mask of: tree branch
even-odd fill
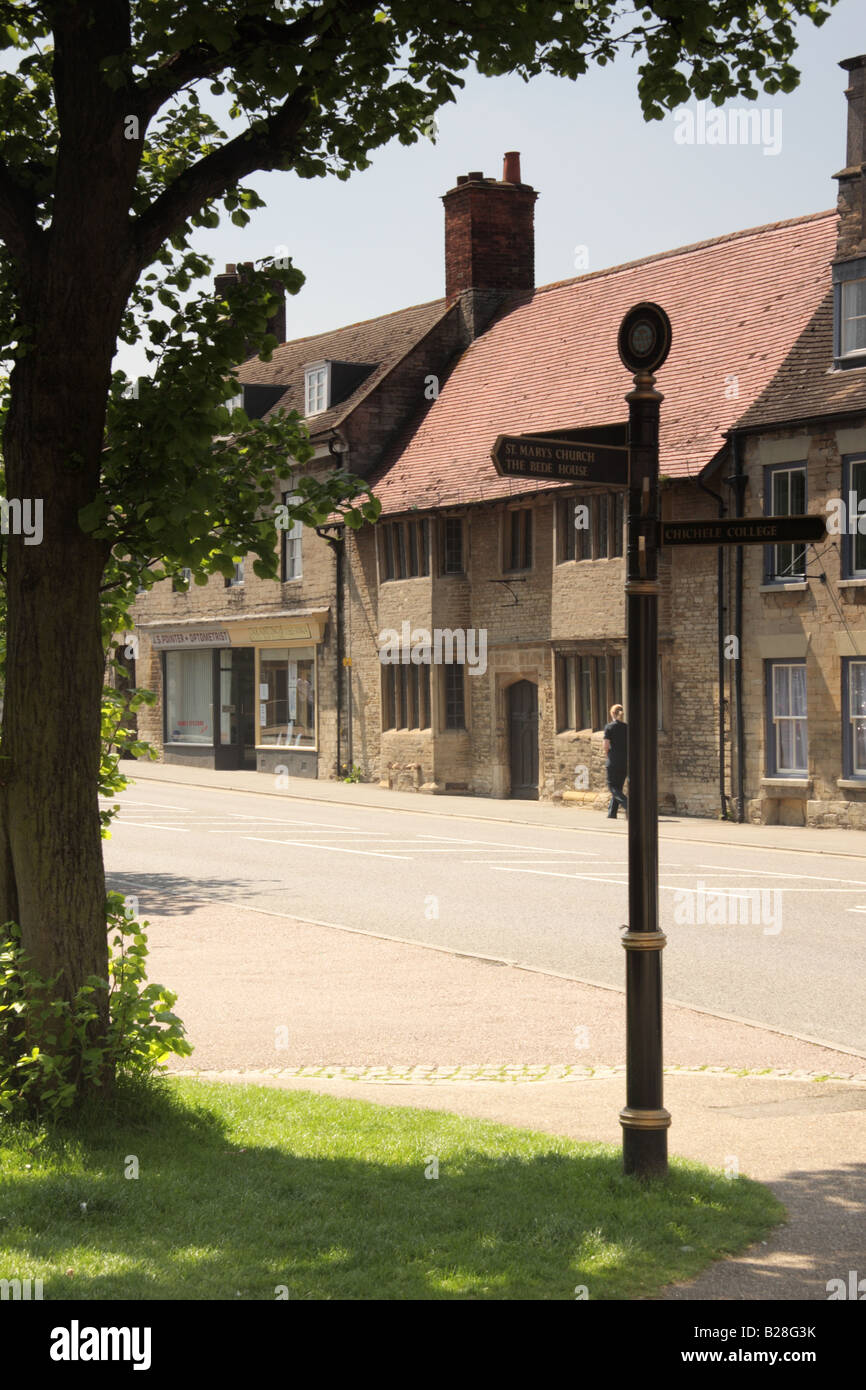
[[[245,57],[258,47],[266,46],[269,50],[292,49],[302,58],[302,46],[310,39],[320,39],[332,28],[340,15],[358,16],[366,12],[373,13],[375,6],[368,0],[344,0],[339,9],[330,11],[326,21],[322,23],[322,12],[315,10],[289,24],[282,24],[262,16],[246,16],[237,20],[238,43],[220,52],[204,39],[168,57],[153,71],[149,79],[137,85],[139,113],[147,123],[164,103],[189,84],[214,77],[226,69],[235,70]]]
[[[253,172],[271,170],[281,163],[307,118],[313,87],[298,87],[275,115],[267,119],[263,130],[255,133],[246,130],[178,175],[133,223],[132,234],[138,260],[142,266],[151,262],[166,239],[208,200],[218,197]]]

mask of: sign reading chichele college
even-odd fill
[[[772,544],[819,541],[826,535],[823,517],[811,515],[785,515],[781,516],[746,517],[711,520],[689,520],[661,523],[661,542],[663,546],[682,545],[717,545]]]

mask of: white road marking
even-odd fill
[[[328,852],[339,852],[358,855],[364,855],[368,857],[382,857],[409,861],[410,856],[388,854],[379,852],[351,849],[342,846],[338,847],[301,841],[268,839],[264,837],[252,836],[244,836],[245,839],[268,843],[324,850]]]
[[[107,804],[114,804],[120,797],[124,806],[134,805],[148,809],[167,809],[188,815],[195,813],[192,809],[165,803],[156,803],[149,801],[129,799],[122,792],[113,797],[103,797],[99,799]]]
[[[510,852],[517,850],[536,851],[540,853],[550,852],[549,847],[543,846],[516,845],[459,837],[428,835],[420,834],[417,838],[457,844],[464,846],[473,845],[491,847]],[[570,849],[562,850],[562,854],[573,854],[585,857],[599,858],[599,851],[583,851]]]
[[[751,871],[750,876],[759,877],[793,878],[808,879],[817,882],[835,882],[848,884],[863,888],[866,887],[866,881],[845,879],[841,876],[821,876],[809,874],[796,874],[765,870]],[[700,868],[712,869],[718,872],[740,873],[745,877],[748,871],[740,871],[707,864],[700,864]]]
[[[143,823],[132,821],[125,819],[118,819],[113,822],[113,826],[122,825],[133,826],[141,828],[153,828],[174,831],[178,833],[191,833],[190,829],[172,825],[171,826],[152,823]]]

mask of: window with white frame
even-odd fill
[[[788,515],[803,515],[806,511],[806,464],[787,464],[780,466],[769,466],[765,472],[764,509],[765,515],[781,516]],[[782,582],[806,578],[806,546],[798,542],[768,546],[765,550],[765,577],[768,582]]]
[[[843,479],[843,495],[847,509],[847,529],[843,534],[842,554],[843,558],[842,573],[845,578],[866,578],[866,456],[844,460]]]
[[[866,354],[866,277],[845,281],[841,287],[841,353],[843,357]]]
[[[232,588],[243,586],[244,582],[244,560],[234,561],[234,571],[232,577],[226,578],[225,585]]]
[[[845,747],[843,761],[845,776],[866,779],[866,660],[855,658],[843,658],[843,698]]]
[[[283,532],[282,577],[284,582],[302,577],[302,549],[303,523],[298,519],[292,519],[287,528]],[[284,503],[288,506],[299,500],[299,493],[286,492],[283,498]]]
[[[329,402],[329,382],[330,370],[328,362],[309,365],[305,370],[305,415],[310,416],[321,412],[328,408]]]
[[[808,770],[806,661],[789,662],[774,660],[768,662],[768,718],[767,761],[769,774],[781,776],[805,776]]]

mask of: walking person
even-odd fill
[[[627,773],[628,762],[627,755],[627,726],[624,720],[623,705],[617,704],[610,708],[611,720],[604,729],[604,749],[606,756],[607,785],[611,793],[608,818],[616,818],[620,802],[628,816],[627,799],[623,792],[623,786]]]

